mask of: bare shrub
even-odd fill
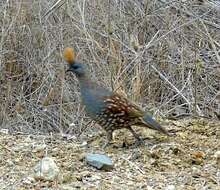
[[[220,28],[220,4],[216,1],[165,1],[159,0],[149,1],[131,0],[122,1],[114,0],[80,1],[70,0],[66,1],[60,0],[54,2],[42,1],[29,1],[13,0],[0,3],[1,40],[0,47],[0,86],[0,121],[3,127],[7,127],[12,131],[17,131],[41,133],[57,131],[63,133],[75,132],[80,130],[82,125],[86,123],[87,119],[80,105],[80,96],[76,79],[72,76],[64,74],[65,66],[62,56],[63,48],[69,46],[74,47],[78,55],[77,59],[89,65],[92,79],[126,95],[131,99],[137,102],[147,110],[160,117],[178,117],[182,115],[197,115],[215,119],[215,113],[219,114],[220,80],[219,32]],[[76,127],[68,125],[73,122]]]

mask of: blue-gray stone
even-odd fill
[[[108,156],[100,154],[87,154],[85,158],[87,163],[92,166],[97,168],[98,169],[107,170],[111,170],[113,168],[113,164],[111,159]]]

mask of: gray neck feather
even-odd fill
[[[92,84],[91,79],[86,75],[88,74],[85,74],[77,77],[79,81],[80,87],[83,88],[87,88],[91,87]]]

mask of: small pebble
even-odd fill
[[[220,159],[220,151],[216,151],[214,155],[214,156],[217,160]]]
[[[35,182],[35,179],[33,177],[29,176],[23,179],[23,183],[27,184],[31,184]]]
[[[33,149],[32,152],[40,152],[45,150],[47,146],[45,145],[47,144],[36,144],[38,145],[33,145]]]
[[[169,185],[165,187],[165,190],[175,190],[176,189],[174,185]]]

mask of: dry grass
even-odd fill
[[[0,123],[4,128],[8,128],[12,131],[20,131],[30,133],[44,133],[53,132],[70,133],[78,132],[87,120],[79,104],[80,96],[78,92],[77,81],[71,76],[65,76],[64,71],[65,64],[61,56],[64,47],[70,46],[76,49],[79,60],[88,64],[93,79],[111,88],[119,90],[151,112],[160,117],[178,117],[182,115],[197,115],[215,119],[215,112],[219,114],[220,82],[220,58],[219,54],[220,40],[219,32],[220,26],[220,4],[216,1],[164,1],[160,0],[132,1],[105,1],[101,0],[91,1],[58,0],[53,2],[43,1],[30,1],[14,0],[0,3],[1,24],[0,43],[0,102],[1,106],[0,113]],[[70,127],[70,122],[75,124]]]

